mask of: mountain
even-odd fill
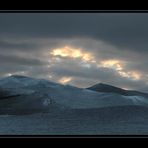
[[[55,110],[60,110],[83,109],[97,109],[106,107],[127,106],[131,105],[148,106],[148,97],[143,95],[136,94],[130,95],[122,95],[122,89],[107,85],[99,85],[101,91],[103,92],[86,89],[79,88],[72,86],[59,84],[42,79],[38,79],[24,76],[14,75],[13,76],[7,77],[0,79],[0,114],[23,114],[28,113],[47,112]]]
[[[28,77],[24,76],[15,75],[3,78],[0,79],[0,135],[104,135],[119,135],[127,135],[142,134],[140,135],[148,134],[148,97],[144,94],[140,92],[132,91],[126,91],[122,89],[112,86],[103,84],[99,85],[99,91],[79,88],[67,85],[58,84],[47,80]],[[134,94],[129,94],[132,92]]]
[[[148,99],[148,94],[146,93],[141,92],[132,90],[125,90],[111,85],[100,83],[98,84],[97,84],[88,88],[87,89],[99,92],[112,93],[121,94],[119,95],[128,96],[140,96],[147,97]]]

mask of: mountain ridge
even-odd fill
[[[126,90],[115,86],[103,83],[99,83],[97,84],[96,84],[90,87],[86,88],[87,89],[99,92],[114,93],[115,93],[126,96],[130,96],[139,95],[143,96],[148,97],[148,94],[140,91],[132,90]]]
[[[99,108],[119,106],[127,106],[131,105],[148,106],[148,97],[137,94],[131,95],[122,95],[118,93],[114,93],[113,91],[107,92],[101,92],[88,89],[74,87],[69,85],[64,85],[56,83],[43,79],[32,78],[24,76],[19,76],[14,75],[16,76],[5,77],[7,78],[0,79],[0,113],[11,113],[15,112],[19,113],[30,112],[42,112],[47,111],[47,112],[52,109],[88,109]],[[112,90],[112,88],[116,88],[118,90],[122,90],[119,88],[109,86],[106,86]]]

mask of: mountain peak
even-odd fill
[[[148,97],[148,94],[146,93],[141,92],[133,90],[125,90],[121,88],[116,87],[111,85],[102,83],[98,83],[98,84],[92,86],[88,88],[86,88],[94,91],[108,93],[112,93],[119,94],[125,96],[137,96],[135,95],[139,96]]]
[[[100,92],[116,93],[118,94],[125,95],[127,94],[125,90],[121,88],[120,88],[110,85],[103,83],[99,83],[97,84],[92,86],[88,88],[88,89]]]
[[[119,88],[115,86],[104,83],[99,83],[97,84],[96,84],[92,86],[93,88],[95,87],[99,87],[112,88],[120,89],[124,90],[121,88]]]
[[[21,75],[12,75],[9,77],[18,78],[29,78],[29,77]]]

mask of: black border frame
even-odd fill
[[[126,10],[124,10],[124,6],[118,9],[117,10],[113,8],[114,9],[107,9],[109,8],[103,9],[101,8],[100,10],[95,8],[94,11],[92,8],[91,10],[87,9],[82,9],[74,10],[76,9],[71,9],[71,6],[70,9],[59,9],[58,7],[56,10],[54,6],[52,10],[51,8],[50,10],[45,7],[44,6],[45,10],[43,9],[35,9],[30,7],[30,9],[26,10],[25,5],[24,7],[20,7],[20,9],[14,8],[12,9],[9,7],[10,5],[6,7],[2,5],[0,7],[0,13],[148,13],[148,9],[147,11],[146,7],[141,7],[140,10],[137,9],[137,7],[132,10],[133,7],[130,7]],[[148,135],[0,135],[0,138],[18,138],[22,139],[23,138],[42,138],[46,139],[47,138],[82,138],[148,138]],[[143,11],[141,8],[144,8]],[[139,6],[141,6],[140,4]]]

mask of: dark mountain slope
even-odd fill
[[[148,99],[148,94],[146,93],[141,92],[132,90],[125,90],[111,85],[100,83],[98,84],[97,84],[88,88],[86,89],[88,89],[99,92],[112,93],[114,93],[126,96],[136,96],[134,95],[139,96],[147,97]]]

